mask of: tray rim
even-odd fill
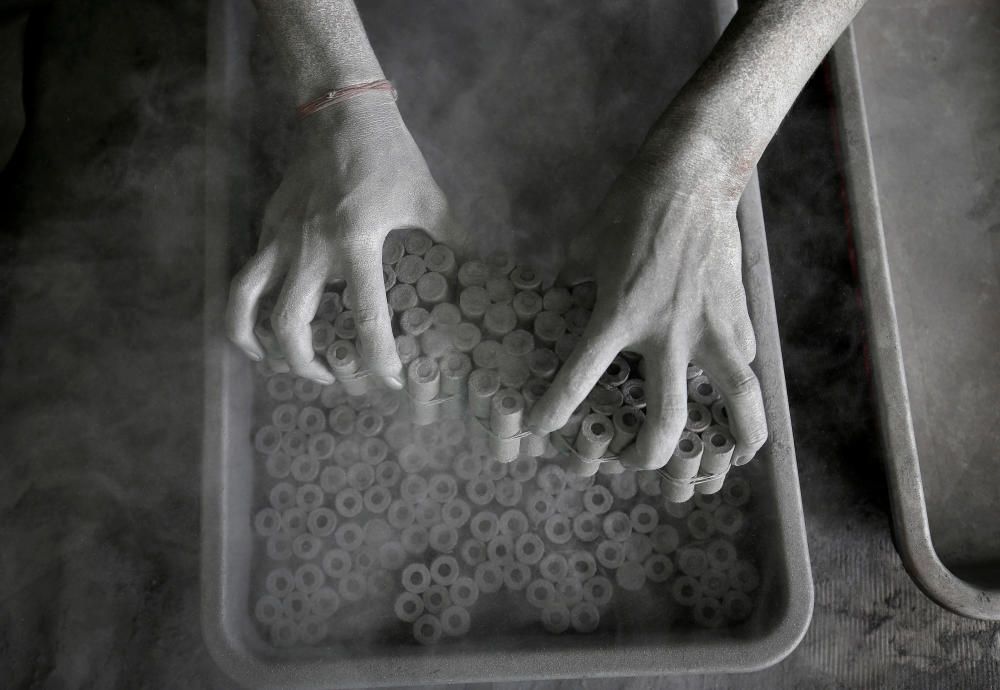
[[[984,588],[973,585],[954,574],[941,560],[933,544],[920,469],[897,320],[862,82],[853,27],[849,27],[834,46],[831,57],[843,169],[848,193],[851,228],[857,252],[867,334],[872,347],[873,382],[885,470],[889,487],[895,545],[910,576],[926,595],[944,608],[963,616],[985,620],[1000,620],[1000,588]]]
[[[541,649],[505,654],[459,651],[408,657],[392,664],[380,656],[344,661],[280,660],[261,657],[248,648],[227,617],[227,534],[225,463],[227,441],[225,408],[228,377],[247,369],[223,336],[221,318],[228,289],[227,235],[231,226],[230,191],[234,184],[224,172],[233,153],[234,136],[225,118],[228,104],[244,85],[239,75],[240,13],[233,0],[213,0],[209,9],[208,46],[209,73],[205,239],[205,382],[202,475],[201,621],[204,639],[211,656],[226,674],[245,686],[310,688],[390,685],[472,681],[490,681],[756,671],[780,662],[798,646],[811,620],[814,596],[779,342],[758,182],[755,173],[739,206],[738,217],[744,237],[744,276],[751,312],[758,339],[758,364],[765,358],[770,365],[758,372],[765,395],[771,437],[766,446],[771,463],[768,479],[775,504],[775,534],[781,550],[785,589],[780,598],[781,620],[754,640],[717,638],[708,642],[651,640],[599,649],[553,650]],[[735,3],[720,0],[720,15],[731,16]]]

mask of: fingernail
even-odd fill
[[[397,390],[401,390],[404,385],[402,380],[399,376],[389,375],[386,377],[386,381],[389,386]]]
[[[743,465],[749,462],[752,458],[752,456],[742,455],[735,460],[734,465],[739,466]]]
[[[327,375],[323,375],[316,377],[315,381],[323,385],[332,385],[335,381],[334,377]]]
[[[259,353],[254,352],[250,352],[248,356],[249,356],[251,360],[255,362],[259,362],[263,360],[263,355]]]

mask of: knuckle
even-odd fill
[[[756,339],[751,320],[745,306],[745,298],[740,298],[738,312],[721,321],[718,316],[710,319],[708,330],[714,337],[714,344],[721,353],[728,353],[731,358],[736,358],[742,363],[747,363],[753,361],[756,355]]]
[[[368,306],[356,305],[353,314],[356,326],[361,327],[369,327],[379,325],[386,314],[385,310],[372,306]]]
[[[374,253],[381,250],[381,243],[375,232],[359,228],[357,223],[349,223],[344,230],[337,234],[334,244],[339,251],[349,256],[355,256]]]
[[[333,263],[328,250],[324,242],[318,239],[303,238],[302,243],[298,250],[293,266],[292,275],[297,276],[300,280],[312,283],[325,282]]]
[[[394,373],[402,366],[394,348],[391,350],[378,344],[374,344],[364,349],[364,357],[369,368],[377,373],[381,374]]]
[[[304,320],[296,313],[286,309],[275,310],[271,317],[271,321],[272,327],[279,340],[286,340],[292,337],[304,328],[306,324]]]
[[[769,435],[766,425],[760,424],[754,426],[749,433],[744,441],[745,444],[755,451],[764,445],[768,439]]]
[[[737,327],[735,337],[736,346],[744,361],[751,362],[756,358],[756,350],[757,346],[755,337],[752,326],[747,318],[746,322]]]
[[[661,415],[675,426],[679,419],[682,427],[683,422],[687,415],[688,411],[686,398],[672,398],[662,402],[660,406]]]
[[[325,228],[329,226],[330,217],[323,206],[317,208],[314,204],[304,216],[301,221],[301,235],[303,240],[307,242],[312,242],[323,236]]]
[[[757,377],[749,367],[745,367],[737,371],[726,377],[725,384],[731,397],[736,398],[746,398],[757,394],[759,390],[759,385]]]
[[[687,416],[686,402],[682,405],[672,405],[657,418],[647,418],[643,430],[633,447],[635,451],[635,460],[633,464],[642,469],[651,470],[658,469],[666,465],[673,452]]]
[[[671,442],[676,440],[684,426],[688,413],[688,401],[685,393],[663,397],[659,400],[659,404],[647,412],[646,425],[651,432],[649,441],[658,446],[662,446],[672,450]]]
[[[289,361],[290,372],[302,378],[312,378],[312,373],[309,369],[308,364],[311,362],[295,362]]]

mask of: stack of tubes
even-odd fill
[[[551,458],[561,452],[573,455],[593,472],[616,473],[625,469],[618,459],[636,437],[644,421],[645,397],[641,355],[622,351],[564,427],[551,435],[540,436],[524,430],[524,419],[534,403],[541,398],[587,326],[596,297],[596,285],[588,282],[569,287],[557,286],[529,265],[516,265],[504,252],[458,264],[454,252],[418,229],[388,236],[383,249],[384,284],[395,330],[397,351],[404,366],[412,421],[421,426],[471,413],[489,434],[491,452],[503,463],[524,456]],[[688,369],[688,419],[674,451],[660,472],[669,483],[666,499],[682,503],[696,493],[711,494],[719,491],[731,466],[734,444],[724,403],[710,379],[693,364]],[[324,293],[314,331],[314,347],[325,354],[331,369],[350,395],[361,395],[371,386],[356,345],[350,291]],[[280,372],[283,363],[274,337],[267,332],[265,311],[258,332],[268,351],[270,365]]]
[[[383,276],[399,354],[406,370],[404,405],[365,371],[356,339],[350,290],[335,286],[323,295],[313,327],[313,349],[325,356],[338,381],[328,388],[289,376],[264,308],[256,331],[268,354],[257,370],[267,378],[268,396],[275,403],[271,422],[255,434],[255,449],[267,457],[267,474],[278,482],[269,490],[270,505],[256,514],[255,527],[272,562],[298,561],[299,567],[272,569],[255,613],[278,645],[315,644],[326,636],[325,620],[341,606],[393,588],[382,576],[397,571],[396,617],[413,626],[414,639],[425,644],[467,632],[470,607],[480,594],[503,588],[524,592],[547,631],[595,630],[614,586],[637,592],[648,582],[663,582],[702,626],[746,617],[752,607],[746,594],[757,586],[752,565],[737,558],[729,538],[740,529],[747,482],[725,485],[734,447],[725,406],[709,378],[693,364],[688,369],[688,417],[675,451],[660,472],[627,472],[618,459],[641,429],[646,404],[640,355],[622,351],[562,429],[544,437],[524,430],[525,416],[545,392],[590,320],[596,289],[592,282],[563,288],[501,253],[459,264],[451,250],[418,230],[390,236],[383,247]],[[462,484],[435,473],[429,486],[419,473],[432,462],[400,429],[427,430],[425,447],[453,448],[437,470],[454,469]],[[638,495],[661,498],[670,516],[682,520],[692,542],[687,546],[650,504],[615,505]],[[571,481],[555,463],[534,466],[535,458],[556,459],[569,454],[595,471]],[[376,535],[361,524],[361,515],[387,515]],[[609,475],[611,491],[594,483],[594,473]],[[533,480],[538,488],[522,496],[521,486]],[[468,530],[470,538],[458,544],[456,530]],[[583,570],[563,573],[567,559]],[[419,562],[424,552],[437,555],[428,563]],[[333,539],[336,548],[324,551],[325,539]],[[464,433],[469,419],[477,434]],[[361,551],[371,563],[358,562]]]

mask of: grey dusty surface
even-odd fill
[[[117,3],[67,0],[38,7],[27,26],[27,128],[0,185],[0,549],[0,686],[15,688],[229,688],[201,645],[198,621],[198,506],[202,392],[201,330],[204,7],[195,1]],[[586,681],[586,688],[996,687],[1000,680],[1000,626],[958,618],[929,602],[909,580],[892,546],[887,502],[864,362],[862,320],[852,273],[825,73],[822,68],[805,90],[761,163],[761,180],[816,593],[815,619],[802,644],[783,664],[750,676]],[[926,45],[976,53],[973,40],[948,34],[967,25],[960,22],[912,22],[929,4],[882,3],[861,19],[890,45],[901,45],[919,31]],[[912,130],[887,133],[880,146],[887,151],[909,145]],[[974,81],[954,96],[954,109],[979,88]],[[995,216],[996,188],[985,197]],[[550,687],[580,688],[579,681],[564,681]]]

